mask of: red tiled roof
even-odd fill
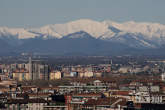
[[[110,98],[100,98],[96,100],[94,99],[90,99],[83,105],[87,106],[100,105],[109,105],[109,106],[113,104],[119,100],[120,99],[122,100],[120,101],[113,106],[116,107],[118,105],[123,105],[121,106],[126,105],[126,99],[122,98],[118,98],[112,97]]]
[[[102,94],[100,93],[83,93],[79,94],[72,95],[75,96],[100,96],[100,98]]]
[[[111,91],[112,95],[117,95],[128,96],[129,95],[129,91]]]

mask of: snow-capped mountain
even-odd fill
[[[156,23],[137,23],[133,21],[131,21],[123,23],[119,23],[111,21],[106,21],[100,22],[87,19],[82,19],[80,20],[69,22],[65,24],[61,24],[47,25],[40,28],[25,29],[23,28],[14,28],[0,27],[0,36],[4,35],[8,36],[12,36],[11,35],[19,38],[20,39],[33,38],[41,34],[47,36],[51,36],[55,38],[61,38],[69,34],[81,31],[84,31],[96,38],[104,38],[104,39],[113,37],[115,35],[121,33],[119,32],[131,33],[135,33],[135,34],[139,33],[143,35],[149,39],[155,39],[160,38],[165,36],[165,25],[160,24]],[[118,31],[113,31],[116,29]]]
[[[104,42],[107,46],[111,46],[106,43],[117,44],[128,47],[138,49],[153,49],[160,48],[165,45],[165,25],[160,24],[156,23],[148,23],[142,22],[142,23],[131,21],[122,23],[118,23],[113,21],[104,21],[100,22],[87,19],[83,19],[75,21],[74,21],[63,24],[54,24],[48,25],[38,28],[32,28],[28,29],[20,28],[16,28],[0,27],[0,38],[1,42],[5,42],[5,44],[8,43],[9,45],[16,46],[21,46],[25,44],[28,46],[28,42],[29,44],[32,39],[37,45],[37,40],[41,41],[41,39],[44,46],[44,40],[46,43],[46,41],[55,40],[53,41],[59,40],[58,42],[63,40],[63,38],[72,39],[82,39],[89,40],[87,36],[91,35],[90,36],[95,39],[93,42],[96,42],[97,40],[102,43]],[[108,47],[103,47],[106,45],[101,45],[102,48],[110,48]],[[98,42],[96,44],[100,45]],[[90,47],[94,48],[93,46]],[[53,43],[52,41],[50,42]]]
[[[88,33],[94,37],[97,38],[103,35],[105,33],[110,32],[112,31],[108,29],[108,25],[106,25],[100,22],[90,20],[86,19],[82,19],[82,20],[73,21],[65,24],[61,24],[49,25],[42,27],[38,29],[31,29],[32,32],[42,33],[43,35],[43,33],[49,35],[49,36],[53,36],[58,38],[62,38],[62,37],[67,35],[73,33],[81,31],[84,31]]]
[[[114,38],[111,38],[116,40],[119,39],[119,40],[117,41],[122,42],[121,39],[123,39],[127,40],[127,44],[129,45],[129,44],[133,47],[138,47],[141,45],[143,48],[143,46],[145,47],[154,48],[158,47],[162,45],[164,45],[165,41],[165,25],[163,25],[156,23],[137,23],[133,21],[122,23],[118,23],[110,21],[105,21],[102,23],[109,25],[107,26],[112,27],[117,30],[118,30],[118,33],[114,36],[112,37]],[[132,46],[131,42],[134,43],[131,40],[127,39],[125,39],[125,36],[129,35],[127,34],[131,34],[131,37],[136,39],[134,40],[140,41],[138,42],[141,44],[138,46],[137,46],[137,42],[136,44],[135,42]],[[120,39],[118,38],[121,37],[120,38]],[[118,39],[116,39],[115,38],[117,38]],[[136,46],[134,46],[135,44]],[[112,31],[112,28],[111,29]],[[135,37],[136,35],[136,38]]]
[[[13,37],[15,37],[19,39],[25,39],[32,38],[36,38],[34,37],[38,35],[33,33],[32,33],[27,30],[23,28],[14,28],[0,27],[0,37],[10,37],[8,36]]]
[[[146,36],[151,38],[154,37],[158,37],[165,36],[165,25],[163,25],[156,23],[144,23],[146,22],[139,23],[132,21],[127,22],[123,23],[118,23],[110,21],[104,21],[103,23],[108,25],[111,26],[115,27],[115,28],[125,32],[134,33],[140,33]]]

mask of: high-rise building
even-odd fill
[[[49,78],[49,66],[45,64],[41,65],[40,63],[39,68],[39,79],[48,80]]]
[[[49,66],[45,64],[43,64],[39,61],[32,61],[31,56],[29,59],[29,71],[30,79],[32,80],[36,80],[40,79],[47,80],[49,79]]]
[[[33,79],[32,74],[32,60],[30,56],[29,58],[29,72],[30,80],[32,80]]]

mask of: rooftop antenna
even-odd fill
[[[112,58],[111,60],[111,66],[113,63]]]
[[[29,59],[29,72],[31,79],[32,77],[32,54],[30,54]]]

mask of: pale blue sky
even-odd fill
[[[141,22],[157,22],[163,24],[165,24],[165,0],[0,0],[0,26],[17,27],[39,27],[48,24],[64,23],[70,21],[79,19],[83,18],[87,19],[91,19],[100,21],[107,20],[111,20],[119,22],[129,21],[131,20]]]

